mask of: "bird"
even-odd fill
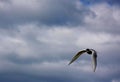
[[[69,65],[75,61],[78,57],[84,53],[88,53],[87,54],[92,56],[92,63],[93,71],[95,72],[97,64],[97,52],[93,49],[87,49],[89,48],[82,50],[77,53],[72,59],[69,63],[68,65]]]

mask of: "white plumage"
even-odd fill
[[[68,65],[69,65],[75,61],[78,57],[84,53],[87,53],[92,56],[92,61],[93,71],[95,72],[97,64],[97,52],[93,49],[85,49],[87,50],[82,50],[77,53],[72,59],[69,63]]]

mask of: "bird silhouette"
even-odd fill
[[[68,65],[69,65],[75,61],[78,57],[84,53],[86,53],[92,56],[92,63],[93,71],[95,72],[97,64],[97,52],[93,49],[84,49],[86,50],[82,50],[77,53],[72,59],[69,63]]]

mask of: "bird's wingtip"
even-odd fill
[[[72,63],[70,62],[68,65],[70,65]]]
[[[95,72],[95,69],[92,71]]]

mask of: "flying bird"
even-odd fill
[[[72,59],[69,63],[68,65],[69,65],[75,61],[78,57],[84,53],[86,53],[92,56],[92,61],[93,71],[95,72],[97,64],[97,52],[93,49],[84,49],[86,50],[82,50],[77,53]]]

